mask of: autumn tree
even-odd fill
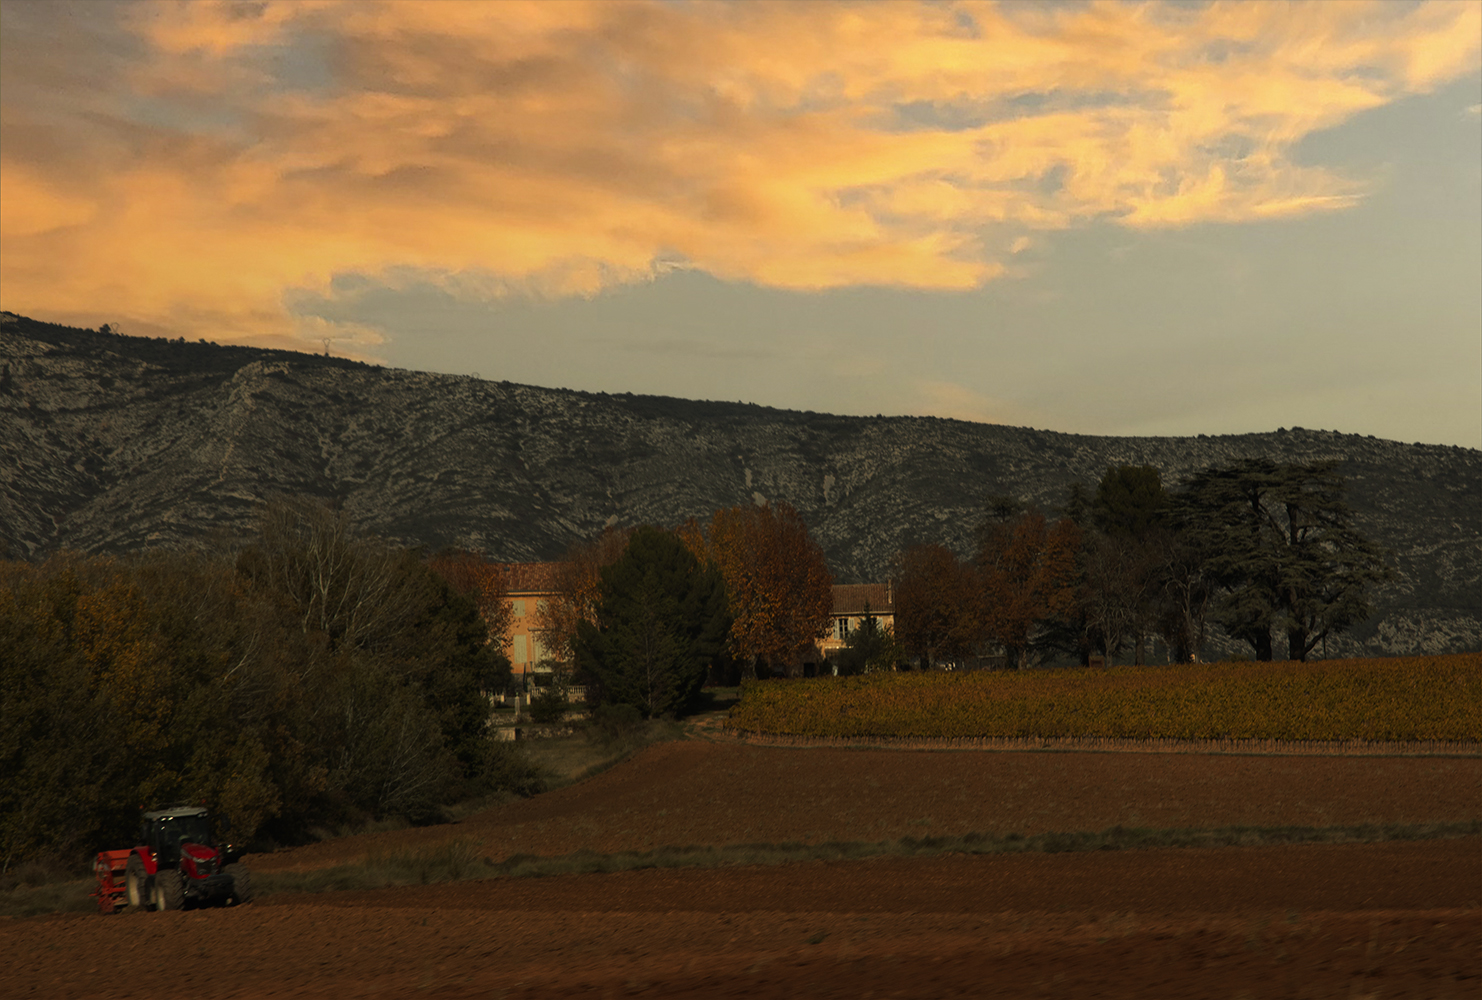
[[[648,718],[681,714],[692,707],[705,680],[711,660],[721,651],[731,626],[724,584],[716,568],[702,565],[674,534],[648,526],[633,531],[623,555],[602,571],[595,622],[580,621],[576,646],[577,664],[590,681],[595,704],[632,706]]]
[[[990,518],[979,531],[981,541],[977,562],[981,574],[986,635],[1003,647],[1007,664],[1022,665],[1040,621],[1072,613],[1076,607],[1077,555],[1081,538],[1080,529],[1067,518],[1050,523],[1042,512],[1032,508],[1011,519],[996,521]]]
[[[958,662],[974,654],[986,637],[981,577],[975,565],[962,560],[941,544],[914,545],[900,554],[896,568],[895,607],[896,633],[905,648],[927,668],[937,662]]]
[[[537,606],[533,626],[541,635],[542,645],[559,662],[569,664],[575,662],[576,641],[581,623],[596,624],[601,591],[601,574],[603,569],[616,563],[626,551],[632,530],[608,527],[595,539],[571,543],[554,572],[553,593]]]
[[[513,614],[507,591],[507,575],[503,564],[488,561],[483,553],[456,549],[444,549],[428,560],[428,567],[439,575],[456,591],[474,602],[488,633],[487,642],[496,650],[501,651],[508,647],[513,620]]]
[[[823,552],[796,510],[784,502],[773,505],[744,505],[716,511],[703,531],[695,521],[679,528],[679,538],[702,561],[715,566],[724,580],[734,621],[730,631],[729,652],[747,664],[747,672],[754,676],[757,663],[764,662],[772,671],[796,672],[801,659],[829,631],[833,616],[832,577]]]

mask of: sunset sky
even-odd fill
[[[1482,2],[1144,3],[383,2],[80,3],[0,1],[0,308],[40,319],[147,334],[324,351],[405,367],[596,391],[652,393],[849,414],[925,414],[1100,434],[1220,434],[1301,426],[1482,448]]]

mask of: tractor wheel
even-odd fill
[[[237,906],[252,901],[252,894],[251,873],[243,864],[235,863],[226,866],[223,871],[232,877],[232,899]]]
[[[131,910],[138,911],[146,908],[151,902],[152,888],[147,877],[142,860],[138,854],[131,854],[127,861],[125,878],[127,902]]]
[[[155,877],[155,899],[156,909],[162,911],[183,909],[185,900],[183,876],[179,870],[166,869],[158,872]]]

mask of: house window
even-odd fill
[[[837,628],[836,635],[839,640],[847,640],[850,632],[850,618],[839,618],[837,621]]]
[[[518,618],[524,617],[525,613],[525,601],[522,599],[516,599],[512,601],[513,611],[513,617]]]
[[[528,637],[525,635],[515,635],[513,638],[513,662],[523,664],[529,661],[527,643]]]

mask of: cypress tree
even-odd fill
[[[596,625],[584,621],[578,628],[577,663],[595,690],[596,703],[631,705],[649,718],[685,713],[694,704],[713,660],[721,654],[731,623],[724,584],[717,570],[702,566],[675,535],[648,526],[635,530],[622,557],[603,571]]]

